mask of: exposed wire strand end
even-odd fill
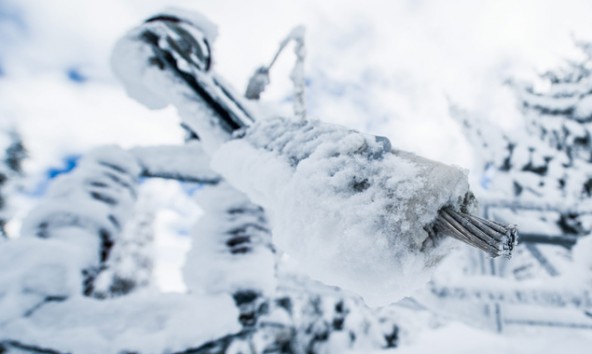
[[[518,233],[516,225],[504,225],[468,214],[457,211],[450,207],[447,207],[440,210],[439,215],[434,223],[434,227],[437,231],[455,238],[465,243],[482,250],[494,258],[500,256],[511,258],[512,252],[518,241]]]

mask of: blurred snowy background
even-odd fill
[[[253,71],[271,58],[279,42],[294,25],[303,24],[307,30],[306,84],[309,116],[390,138],[394,146],[440,161],[469,168],[471,183],[476,189],[483,182],[483,164],[451,114],[451,104],[509,132],[524,124],[514,91],[504,83],[509,79],[533,81],[543,72],[583,58],[574,41],[592,39],[592,2],[585,0],[522,0],[440,1],[436,0],[360,1],[261,0],[245,1],[158,0],[0,0],[0,128],[15,127],[20,133],[29,155],[24,164],[24,188],[11,198],[16,215],[7,225],[8,234],[18,236],[20,221],[43,194],[54,177],[71,170],[88,149],[105,144],[117,144],[125,148],[141,145],[180,144],[184,136],[173,108],[152,112],[128,98],[110,70],[109,58],[114,42],[130,28],[164,7],[175,6],[200,11],[219,26],[219,36],[214,46],[215,69],[241,92]],[[501,335],[454,321],[418,329],[414,340],[397,350],[401,353],[551,353],[562,351],[587,354],[592,346],[592,329],[524,328]],[[189,244],[188,231],[200,211],[190,199],[200,188],[169,181],[146,181],[161,208],[156,217],[157,253],[156,276],[162,290],[183,291],[179,268]],[[262,96],[265,101],[280,103],[288,113],[291,106],[289,73],[294,59],[284,56],[272,74],[270,89]]]

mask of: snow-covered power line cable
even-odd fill
[[[249,107],[209,66],[211,52],[207,51],[213,39],[202,19],[196,23],[168,15],[161,15],[151,19],[129,33],[116,46],[113,58],[115,72],[122,80],[131,96],[150,107],[160,108],[170,104],[178,109],[184,124],[200,141],[206,155],[211,156],[219,153],[220,147],[234,140],[248,140],[258,133],[256,127],[260,122],[244,108]],[[316,127],[317,122],[305,120],[303,63],[304,57],[304,27],[297,27],[281,42],[278,51],[267,66],[260,68],[251,80],[246,97],[257,98],[269,81],[269,71],[283,50],[292,41],[296,42],[297,63],[291,76],[295,86],[295,112],[298,122],[288,119],[272,119],[279,129],[261,128],[260,134],[282,146],[300,146],[295,140],[295,134],[305,125],[319,130],[328,135],[320,140],[303,132],[302,148],[315,141],[314,145],[322,142],[331,143],[350,130],[336,127]],[[509,257],[517,239],[515,227],[488,223],[474,217],[467,216],[471,210],[449,210],[443,210],[452,203],[444,203],[434,209],[433,219],[425,221],[421,228],[436,236],[428,238],[427,244],[439,240],[438,235],[449,236],[483,250],[493,257],[503,255]],[[405,160],[409,154],[393,149],[388,139],[379,137],[367,138],[361,133],[350,139],[367,141],[378,150],[364,157],[365,169],[375,161],[381,161],[384,156],[390,156],[395,159],[402,154]],[[358,175],[352,176],[354,191],[362,191],[371,183]],[[385,176],[402,176],[394,165]],[[291,164],[302,159],[301,153],[288,157]],[[346,164],[356,164],[357,158],[352,154]],[[425,166],[441,166],[434,162],[426,162]],[[438,194],[438,190],[431,190],[430,196]],[[340,141],[338,149],[344,149],[344,144]],[[457,175],[459,182],[466,177]],[[270,149],[260,147],[262,153]],[[449,172],[456,176],[454,167]],[[353,197],[348,203],[357,203]],[[139,65],[129,63],[145,63]]]
[[[270,82],[269,74],[271,69],[280,55],[289,43],[293,41],[295,42],[294,52],[296,56],[296,61],[290,75],[290,78],[293,84],[294,104],[293,102],[294,113],[297,118],[304,119],[306,116],[306,110],[304,94],[305,93],[304,66],[305,55],[306,55],[304,38],[305,28],[301,26],[294,27],[285,39],[281,41],[279,46],[270,63],[266,66],[259,67],[251,77],[248,84],[245,95],[249,99],[259,99],[261,94]]]

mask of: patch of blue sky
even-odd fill
[[[26,24],[21,10],[12,4],[10,4],[6,1],[0,0],[0,24],[3,25],[8,24],[12,26],[16,26],[19,30],[26,30]]]
[[[53,179],[62,174],[67,173],[73,170],[77,165],[80,159],[80,155],[68,155],[63,158],[61,166],[54,167],[50,167],[47,171],[47,175],[48,179]]]
[[[191,230],[192,229],[176,227],[178,228],[174,228],[173,233],[175,236],[186,237],[190,237],[192,233],[191,234]]]
[[[88,77],[81,72],[79,68],[73,67],[71,67],[66,69],[66,73],[68,80],[77,84],[82,84],[88,81]]]
[[[63,158],[60,166],[52,166],[48,168],[39,182],[30,190],[25,190],[24,193],[32,197],[42,197],[46,192],[53,179],[61,175],[69,172],[73,170],[77,165],[81,155],[68,155]]]
[[[182,190],[189,196],[193,196],[197,192],[205,187],[205,185],[200,183],[184,182],[179,182]]]
[[[480,179],[480,184],[486,191],[490,188],[492,181],[494,177],[495,171],[493,164],[489,163],[485,166],[485,167]]]

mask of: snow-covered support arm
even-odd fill
[[[184,182],[207,184],[218,184],[222,178],[208,167],[210,158],[206,154],[198,141],[193,141],[181,146],[161,146],[139,147],[134,148],[129,151],[138,161],[141,168],[140,177],[172,179]]]
[[[270,213],[276,245],[300,263],[303,268],[316,279],[356,291],[374,304],[392,301],[419,281],[427,279],[427,269],[434,267],[447,252],[443,238],[451,232],[435,225],[444,209],[456,216],[471,212],[475,206],[475,200],[470,192],[465,172],[400,150],[393,150],[388,139],[366,135],[341,127],[320,122],[277,118],[258,122],[243,132],[239,138],[223,145],[213,158],[212,167],[231,183]]]
[[[22,232],[23,237],[35,236],[42,239],[61,239],[65,237],[75,245],[85,249],[83,253],[91,253],[92,257],[88,260],[89,264],[84,269],[80,269],[84,274],[84,294],[103,297],[111,293],[124,293],[131,290],[128,282],[121,279],[100,292],[96,291],[94,282],[99,274],[110,266],[110,262],[114,261],[110,256],[113,248],[120,238],[123,229],[133,210],[137,195],[137,180],[140,168],[133,156],[118,147],[102,147],[94,150],[86,155],[75,170],[71,174],[60,176],[52,185],[46,200],[36,207],[24,221]],[[116,284],[128,284],[121,289]]]

